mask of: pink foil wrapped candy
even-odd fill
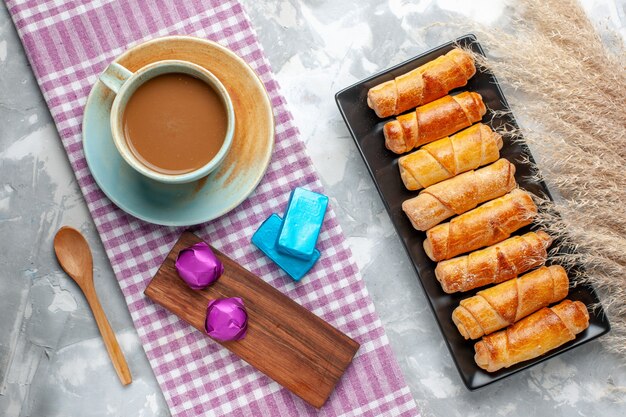
[[[246,336],[248,316],[241,298],[235,297],[233,298],[223,298],[210,301],[207,308],[207,313],[205,325],[205,329],[208,335],[215,339],[222,341],[240,340]]]
[[[177,259],[175,265],[179,275],[192,289],[199,290],[205,288],[217,280],[224,272],[224,268],[221,262],[206,243],[200,242],[180,251]]]

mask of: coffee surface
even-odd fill
[[[145,82],[133,93],[126,106],[123,117],[123,129],[128,146],[135,157],[150,169],[165,174],[181,174],[193,171],[207,164],[218,152],[223,144],[227,128],[227,113],[219,95],[206,83],[189,75],[180,73],[160,75]]]

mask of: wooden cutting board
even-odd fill
[[[191,290],[177,274],[175,263],[179,251],[203,240],[189,232],[184,232],[172,249],[145,291],[145,295],[204,333],[204,325],[208,300],[225,297],[242,297],[248,314],[248,335],[240,341],[223,342],[215,341],[313,406],[319,408],[326,402],[337,382],[351,362],[359,347],[358,343],[286,296],[217,250],[212,248],[224,265],[224,273],[214,284],[202,291]]]

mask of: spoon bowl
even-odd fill
[[[59,229],[54,239],[54,248],[56,256],[63,270],[82,288],[84,284],[93,284],[93,265],[92,254],[88,244],[84,237],[78,230],[67,226]]]

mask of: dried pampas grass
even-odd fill
[[[512,108],[522,125],[524,138],[538,159],[538,170],[556,195],[555,209],[562,217],[555,216],[552,209],[543,210],[539,220],[549,232],[575,244],[579,255],[559,255],[559,262],[569,264],[580,262],[585,266],[586,273],[578,278],[592,283],[600,293],[603,305],[612,324],[612,332],[603,340],[611,350],[626,356],[626,61],[622,40],[617,37],[602,40],[575,0],[525,0],[514,4],[516,19],[506,31],[485,29],[478,31],[478,37],[490,56],[487,60],[477,57],[480,64],[491,69],[507,89]]]

